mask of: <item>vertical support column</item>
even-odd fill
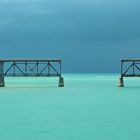
[[[135,65],[135,62],[133,60],[133,76],[135,73],[135,67],[134,69]]]
[[[61,75],[62,71],[62,64],[60,60],[60,72],[59,83],[59,87],[64,87],[64,79]]]
[[[124,87],[123,74],[123,61],[121,59],[121,77],[119,79],[119,87]]]
[[[50,76],[50,60],[48,63],[48,76]]]
[[[123,61],[121,59],[121,76],[123,73]]]
[[[59,87],[64,87],[64,78],[60,76],[59,79]]]
[[[119,77],[119,87],[124,87],[124,81],[122,76],[120,79]]]
[[[62,73],[62,62],[60,60],[60,76]]]
[[[3,71],[4,73],[4,63],[2,62],[0,62],[0,87],[4,87],[5,85]]]
[[[14,60],[13,65],[13,76],[17,75],[16,74],[16,64]]]
[[[25,61],[25,77],[27,74],[27,61]]]

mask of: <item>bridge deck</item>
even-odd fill
[[[138,59],[121,59],[121,62],[131,62],[135,61],[136,62],[140,62],[140,59],[136,58]]]
[[[40,58],[39,59],[35,58],[28,58],[30,59],[24,58],[18,59],[14,58],[14,59],[7,58],[5,59],[0,59],[0,62],[15,62],[13,61],[18,62],[26,62],[24,61],[32,62],[36,61],[41,62],[60,62],[63,60],[59,59],[53,58],[48,59]]]

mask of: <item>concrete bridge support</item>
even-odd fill
[[[59,77],[59,87],[64,87],[64,78],[63,77]]]
[[[4,87],[5,85],[3,73],[4,70],[2,69],[4,69],[3,64],[3,62],[0,62],[0,87]]]
[[[124,87],[124,82],[122,77],[120,78],[119,79],[119,87]]]
[[[0,76],[0,87],[5,87],[4,77],[2,76]]]

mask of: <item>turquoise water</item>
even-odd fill
[[[118,83],[118,79],[119,75],[113,74],[65,74],[65,88],[58,88],[58,79],[54,78],[48,78],[50,79],[42,78],[6,78],[6,88],[0,88],[0,140],[139,140],[140,138],[140,78],[129,79],[131,78],[125,79],[125,87],[121,88],[117,87]]]

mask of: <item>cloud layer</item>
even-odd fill
[[[140,44],[140,27],[139,29],[140,21],[140,12],[139,7],[140,1],[136,0],[119,0],[115,1],[109,0],[65,0],[0,0],[0,35],[1,57],[10,57],[19,56],[19,53],[23,52],[24,55],[30,57],[30,52],[34,51],[33,56],[44,57],[45,56],[63,57],[67,62],[66,66],[66,70],[70,70],[69,64],[76,59],[77,61],[80,60],[84,61],[93,60],[87,63],[89,69],[82,69],[83,61],[77,68],[77,63],[75,66],[75,70],[84,71],[97,71],[103,68],[103,66],[98,64],[95,69],[90,63],[96,63],[95,59],[100,57],[99,61],[101,62],[106,60],[110,64],[112,64],[124,56],[133,57],[139,55],[136,53],[140,50],[138,47]],[[115,68],[108,67],[104,67],[105,71],[114,71],[117,67],[117,63]],[[6,54],[9,48],[13,48],[10,54]],[[111,49],[113,55],[108,56],[108,51],[109,53]],[[112,57],[112,62],[108,61]],[[132,53],[134,48],[135,48],[133,55]],[[123,49],[124,53],[121,53]],[[124,50],[129,50],[129,52]],[[72,52],[77,52],[75,54]],[[73,59],[70,58],[73,56]]]

